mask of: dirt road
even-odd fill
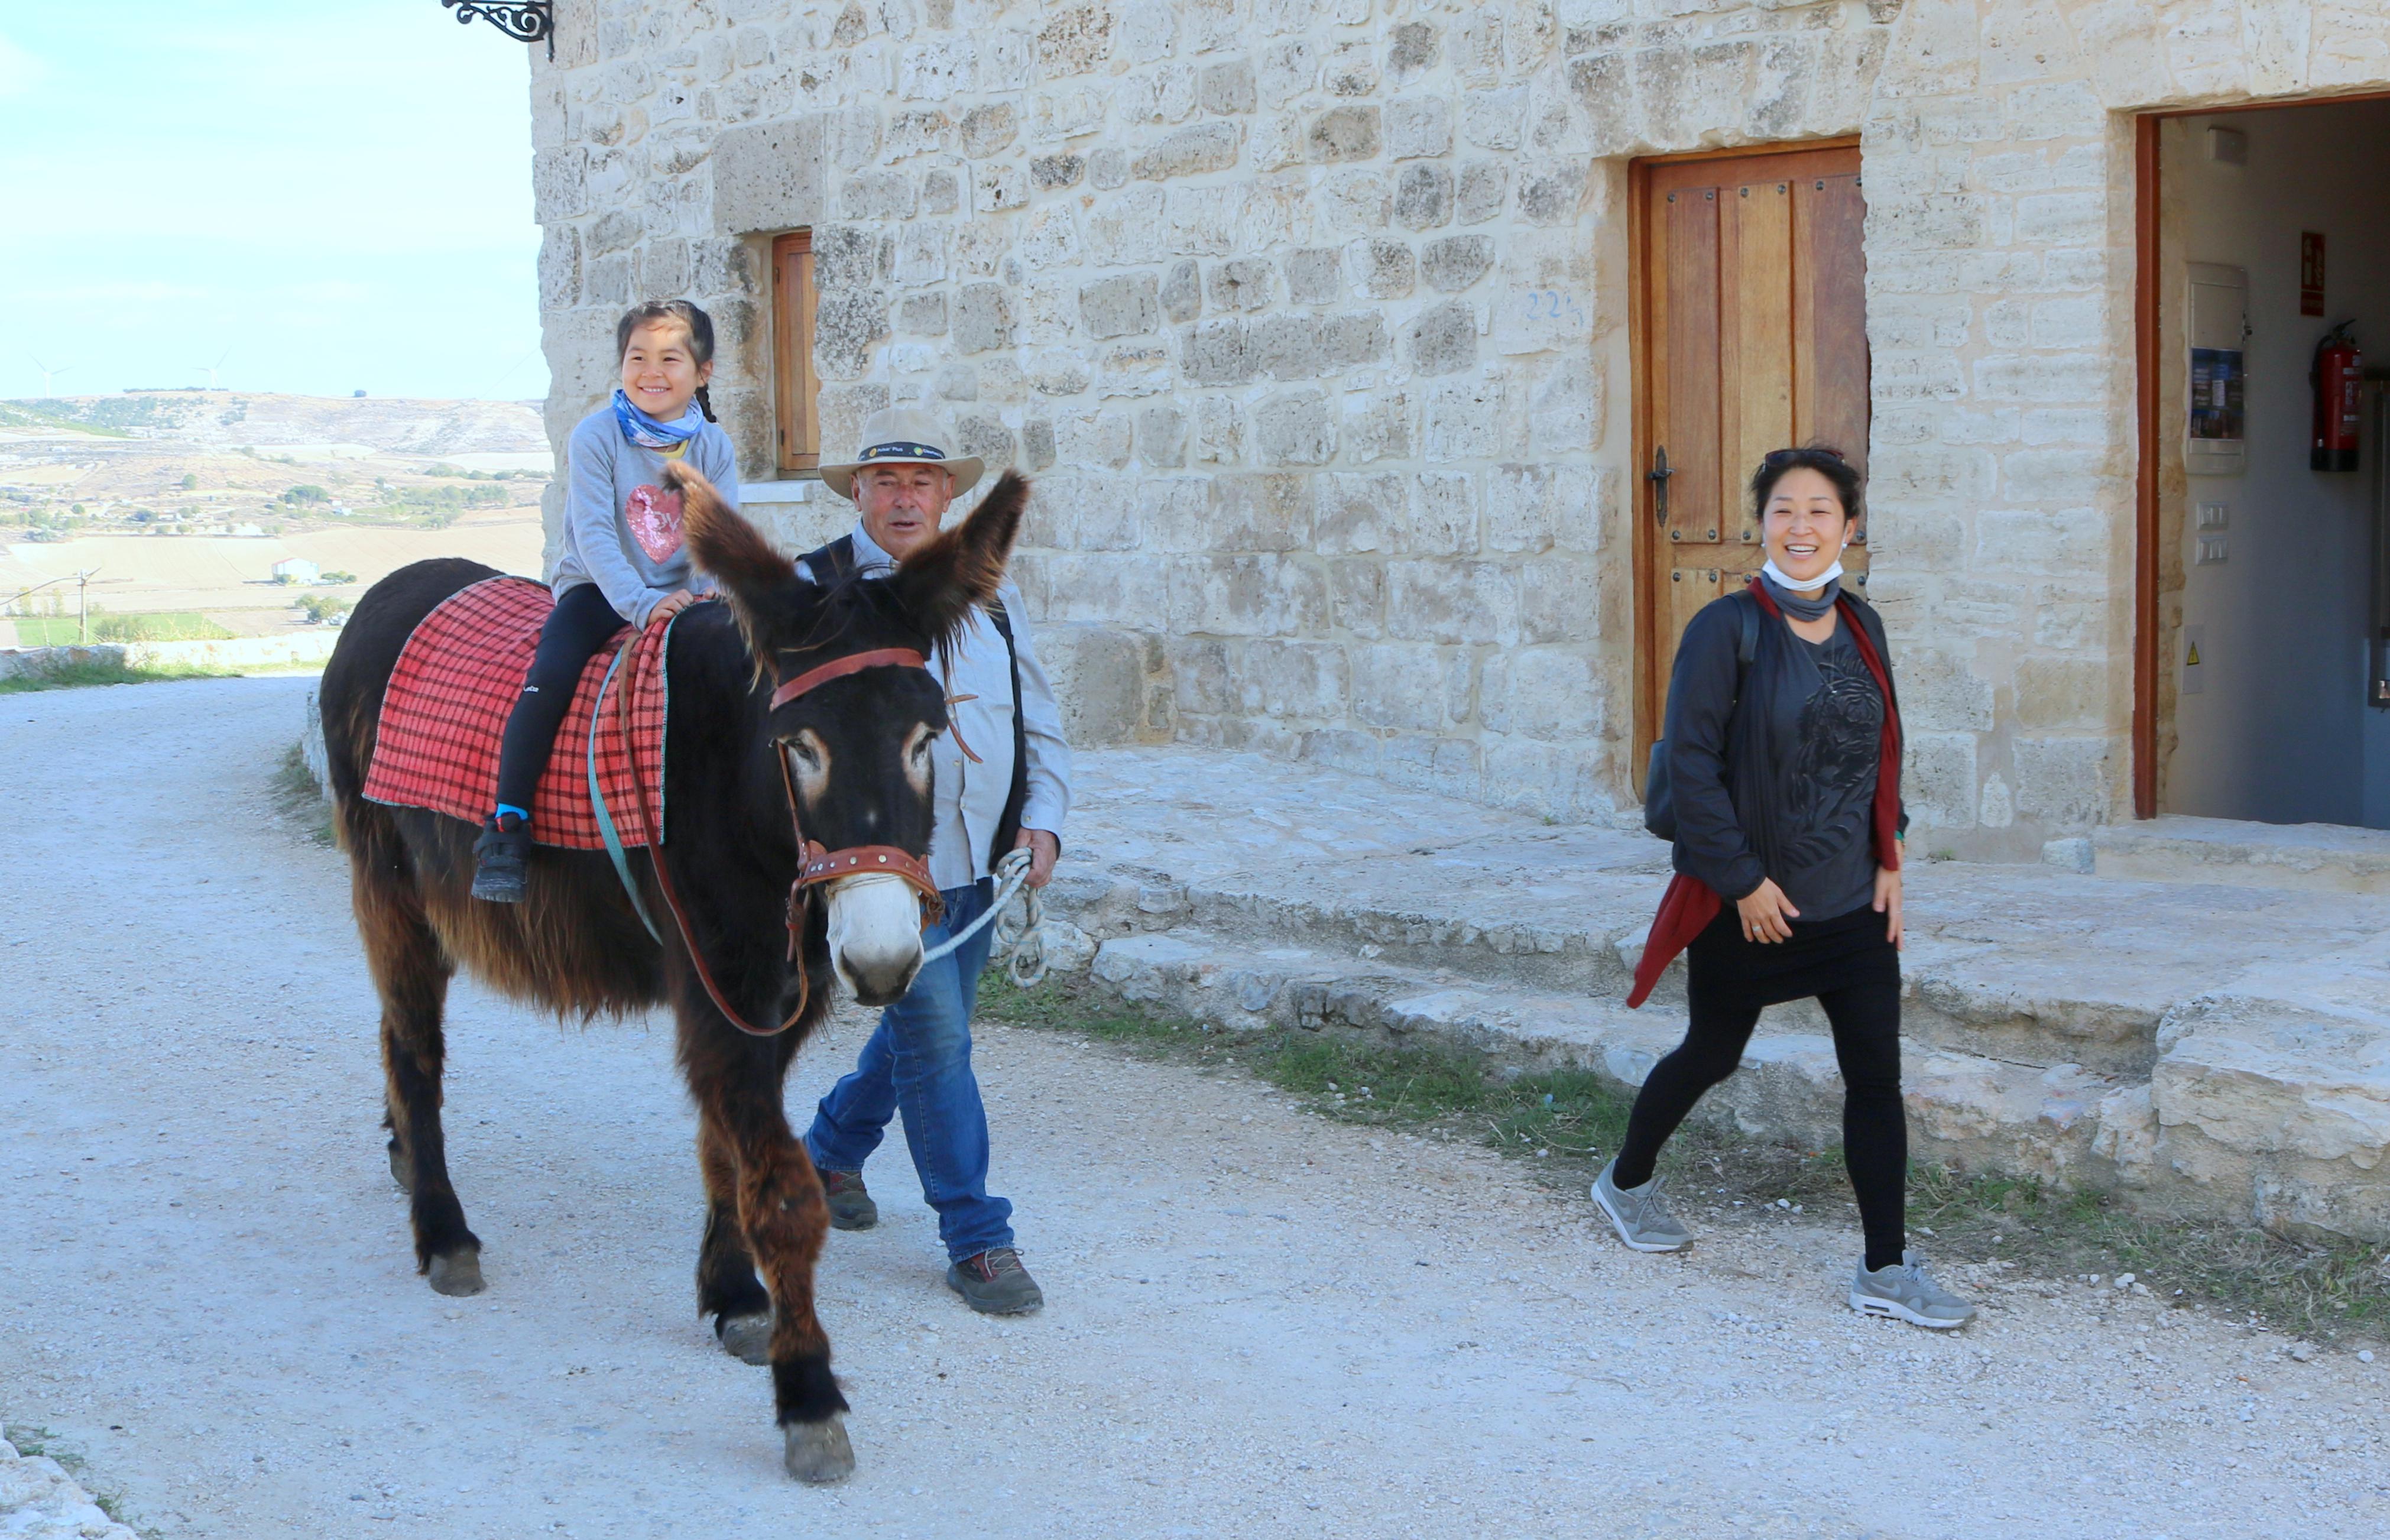
[[[662,1032],[639,1023],[564,1029],[466,985],[453,997],[450,1156],[492,1287],[469,1301],[438,1298],[417,1277],[380,1142],[373,1000],[349,925],[343,860],[276,823],[266,779],[296,731],[305,681],[258,678],[0,699],[0,783],[11,788],[0,886],[0,1417],[82,1457],[84,1482],[164,1536],[1277,1535],[2377,1536],[2390,1532],[2390,1367],[2331,1351],[2296,1362],[2280,1339],[2112,1290],[1973,1278],[1988,1316],[1954,1337],[1854,1318],[1839,1301],[1854,1235],[1791,1214],[1715,1235],[1684,1258],[1631,1257],[1496,1158],[1321,1122],[1239,1079],[1122,1059],[1043,1034],[995,1030],[982,1039],[996,1148],[994,1187],[1015,1199],[1023,1247],[1051,1302],[1042,1315],[1002,1324],[973,1317],[944,1290],[933,1228],[893,1140],[868,1172],[887,1218],[875,1233],[831,1236],[821,1279],[861,1469],[843,1487],[809,1491],[782,1477],[765,1375],[720,1354],[692,1312],[699,1200],[691,1120]],[[789,1099],[805,1108],[852,1056],[854,1022],[802,1058]]]

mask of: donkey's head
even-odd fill
[[[948,724],[944,691],[935,675],[918,661],[955,639],[974,610],[988,603],[1002,579],[1019,527],[1029,484],[1016,473],[1004,476],[969,517],[912,555],[893,575],[809,583],[744,520],[724,507],[700,477],[676,465],[666,472],[684,495],[684,530],[696,565],[715,578],[774,697],[763,731],[775,791],[784,768],[805,841],[832,853],[887,846],[924,861],[932,829],[932,746]],[[862,1003],[882,1006],[902,997],[921,964],[921,896],[906,879],[874,870],[828,880],[829,961]]]

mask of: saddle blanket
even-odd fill
[[[403,648],[380,710],[378,739],[362,794],[374,802],[431,810],[480,825],[494,807],[501,735],[529,671],[540,631],[555,602],[547,585],[519,577],[495,577],[464,587],[419,622]],[[645,802],[663,820],[663,735],[668,699],[664,666],[669,623],[642,633],[609,685],[605,680],[628,625],[588,661],[532,804],[532,831],[538,843],[575,849],[604,849],[606,843],[591,792],[592,727],[596,725],[596,777],[618,837],[627,848],[649,842],[634,778],[634,762],[646,785]],[[622,731],[620,691],[632,690],[631,742]]]

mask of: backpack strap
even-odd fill
[[[1027,790],[1027,745],[1019,658],[1010,619],[1000,598],[990,598],[985,612],[1007,648],[1013,700],[1013,764],[1007,801],[988,853],[989,868],[1012,849],[1020,832]]]

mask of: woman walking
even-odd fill
[[[1871,607],[1841,588],[1841,555],[1864,511],[1862,479],[1837,451],[1815,447],[1769,453],[1750,483],[1767,560],[1751,588],[1709,603],[1688,625],[1673,667],[1662,757],[1675,818],[1674,879],[1652,928],[1628,1004],[1638,1007],[1672,956],[1687,954],[1690,1025],[1685,1041],[1654,1067],[1638,1094],[1622,1148],[1593,1186],[1593,1198],[1632,1250],[1679,1251],[1692,1238],[1669,1211],[1655,1166],[1661,1149],[1703,1095],[1734,1072],[1764,1006],[1815,996],[1829,1019],[1845,1089],[1844,1155],[1863,1223],[1865,1250],[1848,1295],[1853,1309],[1940,1329],[1964,1326],[1975,1308],[1937,1287],[1905,1244],[1906,1124],[1899,1081],[1901,889],[1900,729],[1883,629]]]

